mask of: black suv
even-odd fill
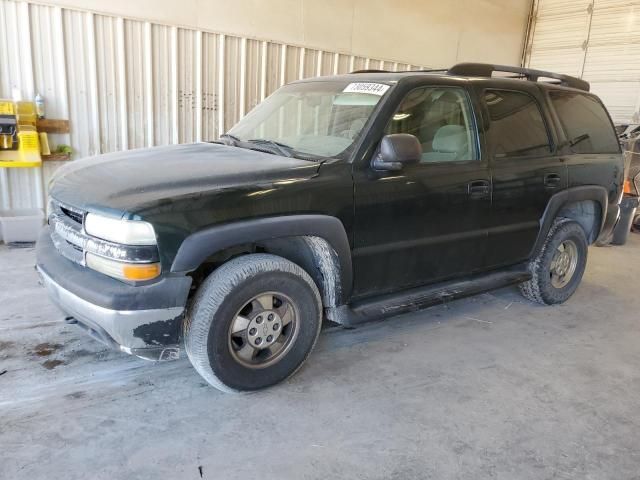
[[[49,221],[37,244],[37,267],[51,296],[73,322],[98,339],[122,351],[148,359],[161,360],[177,358],[182,342],[194,368],[212,385],[225,391],[254,390],[277,383],[295,372],[310,353],[318,337],[324,317],[345,327],[518,282],[525,297],[544,304],[564,303],[576,290],[585,269],[588,246],[609,234],[617,220],[623,184],[623,160],[612,122],[598,97],[588,93],[589,84],[577,78],[527,69],[480,64],[459,64],[447,71],[365,72],[303,80],[282,87],[253,110],[217,142],[180,145],[116,153],[74,162],[59,170],[50,187]]]

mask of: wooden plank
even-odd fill
[[[36,125],[38,132],[43,132],[51,134],[66,134],[70,132],[70,126],[68,120],[56,119],[38,119]]]
[[[72,160],[70,154],[58,153],[53,153],[49,155],[43,155],[41,156],[43,161],[68,161]]]

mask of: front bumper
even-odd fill
[[[150,285],[136,286],[128,285],[76,264],[61,256],[57,251],[50,238],[49,229],[45,227],[37,243],[37,269],[51,298],[65,314],[67,323],[76,323],[94,338],[111,347],[149,360],[165,360],[177,358],[179,351],[180,331],[191,281],[189,276],[168,277]]]

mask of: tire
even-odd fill
[[[529,263],[528,268],[532,276],[530,280],[520,285],[521,293],[528,299],[534,302],[547,305],[559,304],[563,303],[571,297],[578,287],[586,268],[588,244],[584,230],[577,222],[566,218],[559,218],[554,221],[541,250],[535,258]],[[558,264],[563,267],[567,264],[566,257],[560,254],[566,250],[570,258],[574,258],[571,252],[575,246],[576,262],[570,277],[558,275],[563,269],[554,265],[554,258],[558,260]],[[566,272],[571,270],[570,265],[574,263],[570,259]]]
[[[300,368],[314,347],[322,325],[322,305],[319,291],[310,276],[299,266],[283,258],[268,254],[251,254],[232,259],[210,274],[197,291],[183,327],[186,352],[193,366],[208,383],[222,391],[251,391],[271,386],[288,378]]]

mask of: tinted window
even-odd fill
[[[439,162],[473,160],[477,159],[476,148],[476,137],[473,119],[467,96],[463,89],[439,87],[422,87],[408,93],[393,116],[387,128],[386,134],[407,133],[416,136],[422,145],[423,151],[422,162]]]
[[[550,96],[573,152],[578,153],[619,153],[619,146],[618,141],[607,113],[600,101],[595,97],[583,94],[567,92],[551,92]]]
[[[511,91],[491,90],[485,92],[484,100],[487,106],[490,118],[490,125],[489,132],[495,157],[504,157],[538,155],[545,155],[551,152],[548,133],[540,108],[534,98],[524,93]]]

